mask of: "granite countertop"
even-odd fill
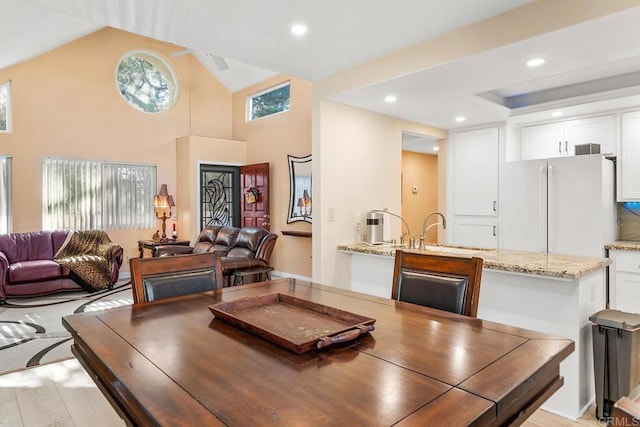
[[[640,241],[615,241],[615,242],[605,245],[605,249],[623,250],[634,251],[640,251]]]
[[[408,249],[399,245],[369,245],[365,243],[357,244],[340,244],[337,249],[341,251],[386,256],[394,256],[397,249],[421,253],[433,253],[443,255],[451,255],[476,256],[482,258],[484,268],[496,270],[565,279],[577,279],[610,265],[612,261],[607,258],[599,258],[507,250],[497,250],[439,245],[427,245],[426,250]]]

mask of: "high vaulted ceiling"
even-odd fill
[[[463,27],[520,7],[527,7],[534,0],[347,0],[26,0],[0,0],[0,68],[22,61],[106,26],[110,26],[177,45],[193,53],[233,92],[278,73],[316,81]],[[524,109],[542,105],[561,105],[563,99],[584,97],[595,92],[633,93],[640,83],[640,5],[632,8],[497,48],[464,57],[421,70],[409,70],[407,74],[331,95],[331,100],[425,124],[450,129],[504,120]],[[523,62],[534,56],[544,56],[548,63],[536,70],[528,69]],[[303,36],[294,36],[289,29],[296,23],[306,24],[309,31]],[[230,67],[221,72],[210,55],[223,57]],[[398,99],[393,105],[382,101],[389,93]],[[562,0],[576,6],[582,8],[581,0]],[[455,121],[457,115],[468,119],[462,123]],[[632,4],[635,0],[617,0]],[[530,19],[546,19],[542,15]],[[537,0],[549,4],[549,0]]]

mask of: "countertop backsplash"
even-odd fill
[[[637,205],[632,207],[624,203],[620,203],[618,206],[618,239],[625,241],[640,241],[640,203],[634,204]]]

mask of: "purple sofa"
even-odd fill
[[[63,291],[84,289],[73,280],[68,268],[62,266],[53,260],[55,255],[67,238],[68,231],[59,230],[57,231],[39,231],[23,233],[16,233],[0,235],[0,303],[4,302],[6,297],[17,296],[30,296],[43,295]],[[114,244],[115,253],[112,271],[112,283],[118,282],[119,268],[122,262],[122,248]]]

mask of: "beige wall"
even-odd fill
[[[203,163],[233,165],[267,162],[271,164],[271,190],[272,230],[279,234],[283,229],[310,230],[311,226],[305,223],[286,224],[289,189],[287,154],[299,156],[311,154],[311,84],[303,80],[291,79],[291,111],[247,123],[244,112],[246,95],[285,81],[289,77],[279,76],[233,95],[191,55],[170,56],[181,48],[114,29],[107,28],[23,63],[0,70],[0,81],[12,80],[13,125],[11,134],[0,134],[0,154],[13,155],[13,232],[20,232],[42,229],[42,158],[48,157],[91,159],[158,164],[158,185],[166,183],[176,202],[178,236],[193,241],[199,232],[199,165]],[[149,49],[160,54],[173,65],[180,79],[180,96],[175,106],[167,112],[153,115],[139,112],[130,107],[119,94],[114,80],[116,64],[124,54],[135,49]],[[274,267],[278,270],[306,277],[311,277],[311,239],[280,236],[273,255]],[[156,228],[131,230],[108,230],[110,238],[124,247],[126,256],[137,256],[137,241],[151,237]],[[173,220],[169,220],[166,228],[171,229]]]
[[[402,215],[409,227],[412,235],[416,237],[416,242],[422,230],[423,219],[427,213],[438,210],[438,156],[407,151],[402,151]],[[436,226],[428,232],[426,242],[437,243],[437,237]],[[415,184],[418,193],[413,193],[412,188]],[[433,217],[428,223],[432,223]]]
[[[279,235],[272,258],[272,264],[277,271],[288,273],[295,276],[311,278],[311,239],[302,237],[284,236],[280,233],[284,230],[311,231],[311,224],[300,221],[289,224],[286,223],[289,200],[289,185],[288,154],[299,157],[311,154],[311,83],[304,80],[282,76],[277,76],[233,94],[233,139],[247,141],[248,163],[270,162],[270,191],[271,231]],[[248,122],[245,119],[246,96],[287,81],[291,81],[291,90],[290,111],[277,114]]]
[[[192,133],[211,137],[226,138],[231,137],[231,95],[191,54],[175,58],[170,55],[181,48],[117,30],[107,28],[25,62],[0,70],[0,81],[11,80],[13,115],[11,134],[0,134],[0,153],[13,156],[13,232],[20,232],[42,229],[42,161],[44,157],[91,159],[158,164],[158,185],[165,182],[179,209],[194,189],[190,188],[177,189],[177,176],[178,172],[176,158],[176,139]],[[114,79],[117,62],[128,51],[141,48],[153,50],[166,58],[175,68],[180,78],[181,92],[177,104],[169,111],[158,114],[148,114],[136,111],[125,102],[118,92]],[[127,256],[137,256],[137,240],[150,238],[158,226],[152,229],[120,230],[107,231],[112,240],[122,245]],[[181,237],[194,237],[182,234],[182,225],[177,223]]]

